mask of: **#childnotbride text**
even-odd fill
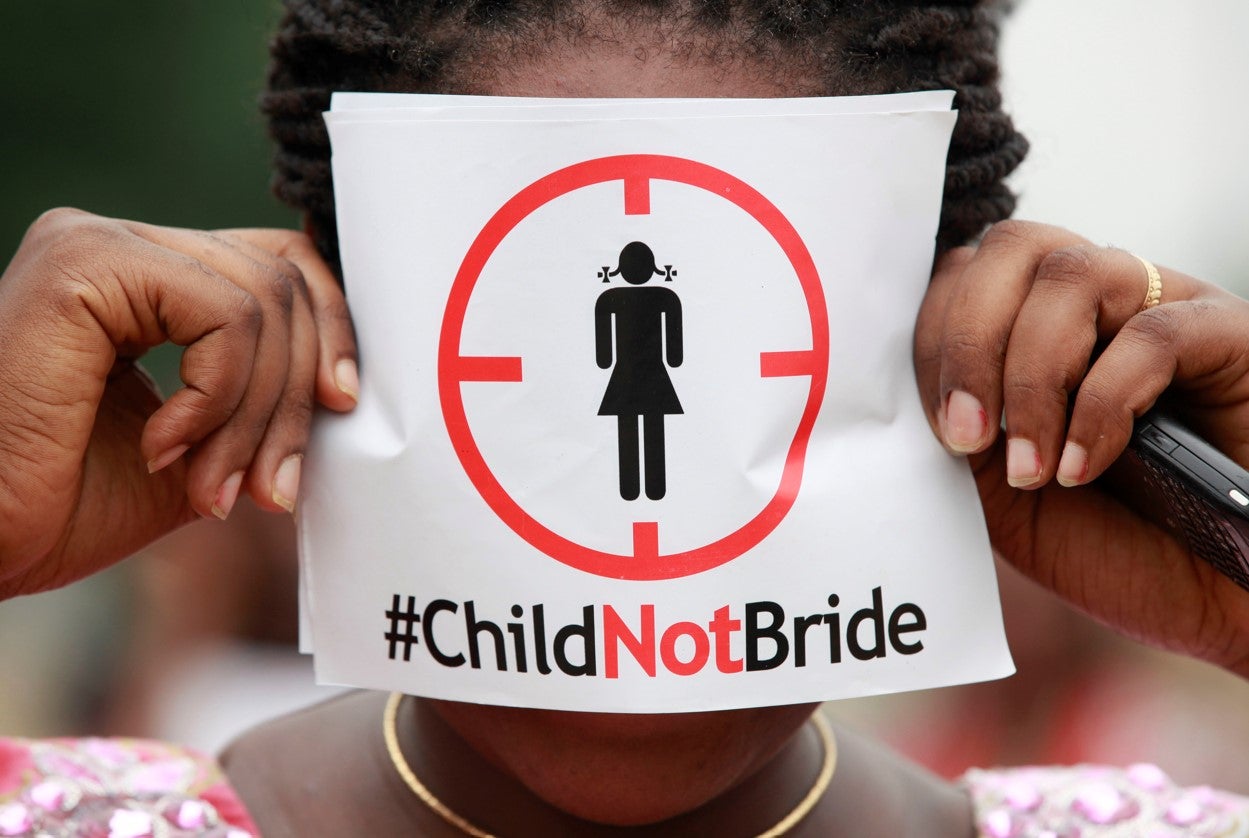
[[[809,660],[839,664],[845,652],[861,662],[886,657],[889,652],[912,656],[925,648],[919,634],[927,629],[927,619],[920,606],[905,601],[886,612],[881,586],[871,591],[871,604],[842,618],[836,593],[827,597],[828,611],[789,617],[781,605],[771,601],[746,602],[737,616],[729,604],[716,609],[707,622],[677,621],[665,627],[657,626],[654,605],[642,604],[632,622],[610,604],[583,606],[580,621],[548,628],[545,605],[535,604],[527,611],[519,605],[510,606],[512,621],[501,624],[478,613],[476,602],[433,599],[419,609],[415,597],[395,594],[386,613],[388,658],[411,661],[412,646],[421,646],[436,663],[449,668],[494,666],[498,671],[524,673],[533,671],[546,676],[557,670],[569,676],[599,676],[602,659],[602,678],[619,679],[622,659],[628,658],[649,677],[657,677],[660,667],[677,676],[695,675],[712,663],[722,674],[770,670],[787,664],[805,668]],[[734,639],[740,634],[744,656],[734,657]]]

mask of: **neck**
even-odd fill
[[[741,778],[716,797],[660,822],[627,827],[599,825],[569,814],[538,795],[511,772],[481,754],[449,725],[434,702],[410,699],[401,704],[396,731],[405,758],[420,779],[443,804],[484,831],[498,835],[558,834],[564,836],[686,836],[692,834],[758,835],[772,828],[794,809],[816,782],[825,755],[818,732],[809,724],[790,737],[746,776]],[[674,788],[699,788],[707,778],[671,775],[664,777],[664,784]],[[583,777],[588,784],[612,781],[589,770]],[[821,820],[814,810],[803,823]],[[445,835],[461,834],[447,824]],[[789,834],[800,835],[805,830],[795,829]],[[413,796],[413,805],[423,805]]]
[[[574,836],[757,835],[778,823],[813,786],[823,757],[815,735],[798,720],[754,770],[733,774],[717,791],[644,827],[624,828],[601,826],[572,816],[516,779],[550,769],[538,763],[548,751],[540,747],[522,749],[529,760],[507,771],[436,712],[437,703],[407,699],[395,727],[405,760],[441,802],[480,828],[506,838],[550,834]],[[384,693],[351,693],[260,726],[236,740],[222,758],[230,779],[264,835],[408,835],[462,837],[410,791],[391,762],[383,735]],[[878,745],[838,729],[836,772],[817,805],[788,834],[794,838],[851,836],[861,838],[972,838],[972,807],[966,794]],[[578,783],[607,789],[607,800],[632,792],[611,770],[628,738],[618,739],[600,762],[582,769]],[[696,765],[662,758],[651,762],[667,784],[677,785],[688,772],[672,771],[673,764]],[[720,738],[740,736],[738,725],[729,723]],[[726,714],[705,714],[704,725],[714,725]],[[650,751],[664,738],[643,737]],[[581,753],[595,753],[597,741]],[[651,726],[671,731],[662,721]],[[768,718],[784,708],[772,708]]]

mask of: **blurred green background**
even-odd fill
[[[103,215],[185,227],[294,226],[297,217],[268,193],[270,148],[256,102],[264,84],[268,39],[281,12],[277,0],[130,0],[124,4],[82,0],[43,0],[33,3],[4,2],[0,16],[0,164],[4,198],[0,203],[0,251],[8,261],[30,222],[46,209],[69,205]],[[177,352],[167,348],[154,354],[144,363],[166,389],[176,383]]]
[[[11,255],[28,223],[49,206],[70,205],[102,214],[191,227],[292,224],[293,215],[267,194],[269,149],[256,103],[264,82],[267,39],[278,17],[278,3],[255,0],[134,0],[107,4],[94,0],[41,0],[32,3],[4,2],[0,15],[0,164],[3,168],[4,199],[0,204],[0,251]]]

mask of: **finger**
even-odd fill
[[[1023,222],[1001,222],[990,229],[974,257],[965,268],[948,305],[940,346],[942,362],[940,381],[944,441],[951,451],[962,454],[984,451],[996,437],[1003,406],[1001,383],[1008,341],[1016,316],[1030,289],[1035,273],[1046,254],[1056,249],[1084,243],[1082,238],[1059,228]]]
[[[951,292],[963,270],[975,254],[975,248],[960,247],[940,255],[936,261],[932,277],[928,286],[917,317],[913,343],[913,360],[922,405],[931,428],[939,440],[944,440],[943,426],[940,419],[941,405],[940,377],[941,365],[940,343],[947,307]]]
[[[1109,339],[1140,310],[1149,282],[1142,261],[1122,250],[1083,245],[1051,251],[1039,264],[1030,293],[1022,306],[1010,336],[1003,374],[1003,392],[1007,449],[1007,477],[1015,488],[1035,488],[1043,485],[1055,474],[1066,435],[1068,400],[1083,379],[1099,339]]]
[[[199,231],[136,225],[137,233],[161,245],[194,256],[252,294],[260,302],[262,317],[250,369],[236,369],[236,374],[249,380],[242,399],[223,424],[193,449],[187,479],[188,495],[198,511],[225,518],[235,503],[287,381],[291,352],[291,320],[294,300],[303,281],[297,269],[287,263],[256,259],[224,237]]]
[[[307,442],[312,415],[318,356],[317,331],[310,303],[305,292],[296,296],[291,325],[291,359],[286,386],[274,411],[247,478],[248,491],[259,506],[268,510],[293,512],[298,495],[302,461]]]
[[[253,471],[266,430],[272,419],[288,381],[290,356],[290,315],[280,316],[268,311],[262,323],[248,388],[236,410],[221,427],[192,451],[187,481],[189,494],[198,511],[226,519],[244,486],[247,474]]]
[[[347,411],[354,407],[359,397],[358,358],[354,329],[342,289],[333,273],[321,257],[311,239],[302,233],[280,230],[234,230],[230,233],[293,262],[303,272],[316,324],[319,348],[316,382],[317,401],[332,410]]]
[[[1057,475],[1060,483],[1067,486],[1080,485],[1097,478],[1122,453],[1130,438],[1135,419],[1144,414],[1173,382],[1192,381],[1215,374],[1231,365],[1243,368],[1243,313],[1209,298],[1170,303],[1138,313],[1128,321],[1095,362],[1079,388]],[[1240,347],[1233,358],[1227,347]]]
[[[291,282],[296,292],[291,317],[290,365],[285,388],[275,408],[256,456],[244,482],[244,488],[262,509],[293,512],[298,494],[302,461],[311,422],[319,352],[317,329],[302,271],[292,262],[228,231],[217,234],[255,259],[279,270],[294,274]]]
[[[134,329],[146,333],[140,342],[151,345],[153,333],[185,347],[180,372],[185,386],[174,394],[147,420],[139,449],[153,471],[167,465],[189,448],[215,432],[235,411],[246,391],[263,317],[261,305],[255,297],[197,259],[141,240],[134,243],[136,258],[129,269],[140,289],[126,292],[136,313]],[[131,343],[129,335],[112,335],[115,344]],[[142,297],[143,311],[135,297]]]

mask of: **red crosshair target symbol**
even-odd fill
[[[520,191],[492,216],[469,248],[451,288],[441,328],[438,358],[438,383],[441,406],[450,439],[465,472],[490,509],[522,539],[551,558],[582,571],[606,577],[630,580],[660,580],[692,575],[727,563],[758,545],[778,526],[794,505],[801,483],[808,444],[827,385],[829,357],[829,327],[822,285],[812,257],[796,230],[775,205],[752,187],[728,173],[696,161],[663,155],[621,155],[585,161],[553,172]],[[522,358],[462,355],[461,342],[466,311],[477,282],[493,253],[518,224],[544,205],[571,192],[602,183],[622,181],[625,215],[649,215],[651,183],[657,179],[696,187],[729,201],[746,212],[772,236],[790,263],[803,292],[810,320],[812,343],[811,349],[760,353],[761,377],[810,377],[808,397],[789,448],[776,492],[755,516],[735,530],[705,545],[675,553],[661,553],[658,523],[641,521],[633,523],[633,551],[625,554],[602,551],[570,540],[540,523],[509,495],[487,464],[475,440],[465,410],[461,385],[470,382],[522,382]]]

